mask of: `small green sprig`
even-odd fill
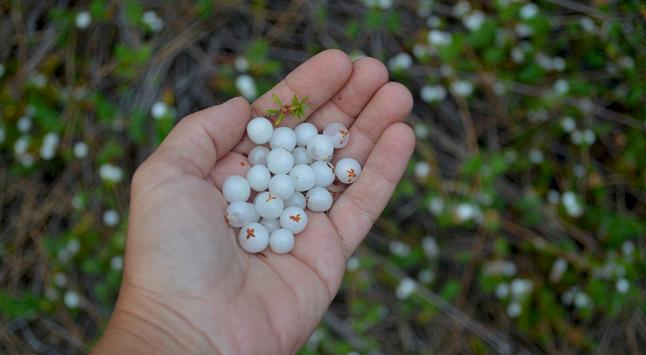
[[[276,95],[272,93],[272,97],[278,108],[274,109],[267,109],[266,112],[268,116],[275,118],[275,125],[277,126],[289,115],[297,118],[302,121],[305,109],[310,107],[307,101],[307,97],[300,99],[296,94],[292,98],[291,104],[283,104],[280,98]]]

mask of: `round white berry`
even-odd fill
[[[269,219],[263,218],[260,220],[260,224],[262,224],[267,230],[270,233],[280,228],[279,220],[277,219]]]
[[[294,130],[296,134],[297,138],[297,145],[301,147],[305,147],[314,136],[318,135],[318,130],[314,124],[308,122],[304,122],[296,126]]]
[[[323,132],[323,134],[331,139],[334,145],[334,148],[339,149],[344,147],[348,144],[350,137],[349,131],[346,126],[339,122],[334,122],[327,125]]]
[[[293,157],[294,159],[294,163],[295,165],[302,164],[310,164],[312,161],[311,157],[310,157],[305,148],[301,147],[296,147],[292,152]]]
[[[269,242],[269,234],[265,227],[258,223],[251,223],[241,228],[239,235],[239,242],[242,248],[249,253],[257,253],[263,251],[268,246]]]
[[[259,144],[264,144],[270,141],[273,133],[273,126],[271,122],[266,118],[262,117],[256,117],[248,122],[247,127],[247,134],[252,142]]]
[[[229,205],[225,211],[225,219],[232,227],[239,228],[252,222],[256,222],[255,217],[256,219],[257,213],[253,205],[247,202],[241,201],[234,201]]]
[[[305,209],[306,205],[306,201],[305,197],[302,192],[295,191],[293,195],[288,199],[284,201],[285,205],[285,208],[290,207],[298,207],[302,209]]]
[[[281,227],[289,230],[295,234],[299,233],[303,231],[307,225],[308,221],[308,217],[304,210],[300,208],[296,207],[287,207],[281,214],[279,221]]]
[[[313,160],[331,160],[334,150],[334,145],[330,139],[322,134],[317,134],[319,135],[314,136],[307,145],[307,151],[310,156]]]
[[[323,187],[327,187],[331,185],[334,181],[335,175],[334,170],[334,166],[330,162],[322,161],[317,161],[313,163],[312,162],[311,166],[314,172],[316,178],[316,182],[315,186]]]
[[[250,223],[255,222],[259,222],[261,218],[259,214],[257,212],[255,206],[255,204],[248,202],[245,203],[251,208],[252,212]]]
[[[350,184],[357,180],[361,172],[361,167],[358,161],[352,158],[343,158],[337,162],[335,170],[335,175],[342,183],[346,184]]]
[[[270,141],[270,149],[282,148],[288,151],[292,151],[296,145],[296,134],[291,128],[287,127],[279,127],[273,130],[273,134]]]
[[[293,233],[286,229],[277,229],[270,234],[269,240],[269,244],[270,248],[274,253],[279,254],[284,254],[289,252],[293,249],[294,245],[294,238]]]
[[[284,200],[289,199],[293,195],[295,190],[294,183],[291,177],[285,174],[279,174],[272,177],[269,183],[269,191]]]
[[[252,190],[260,192],[267,190],[271,177],[269,170],[263,165],[255,165],[247,171],[246,177],[249,184]]]
[[[281,148],[271,150],[267,157],[267,166],[270,171],[274,174],[287,174],[292,168],[294,164],[294,160],[292,154],[286,150]]]
[[[333,200],[331,193],[326,189],[321,187],[315,187],[307,192],[306,199],[307,197],[307,208],[314,212],[324,212],[330,209],[332,204]]]
[[[250,195],[250,186],[246,179],[242,176],[232,175],[225,180],[222,191],[225,198],[228,202],[239,201],[247,201]]]
[[[267,219],[271,219],[278,218],[282,212],[284,208],[284,204],[283,200],[274,194],[269,192],[263,192],[258,195],[255,200],[255,207],[258,214],[262,217]]]
[[[252,165],[266,165],[267,163],[267,156],[270,152],[269,148],[262,146],[254,146],[256,147],[252,148],[248,154],[248,160],[251,166]]]
[[[294,166],[289,175],[293,181],[293,184],[296,191],[307,191],[314,187],[316,183],[316,176],[314,170],[309,165],[305,164],[300,164],[295,166]]]

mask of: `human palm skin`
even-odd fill
[[[168,353],[281,354],[294,353],[306,342],[338,290],[347,259],[365,236],[386,204],[403,172],[414,148],[414,136],[410,128],[402,122],[413,107],[411,95],[401,84],[387,82],[389,73],[380,61],[365,57],[352,62],[344,52],[330,49],[315,56],[297,68],[271,90],[251,104],[239,97],[188,116],[177,125],[157,150],[138,168],[133,179],[123,282],[113,316],[94,353]],[[290,254],[277,255],[268,250],[260,254],[247,254],[238,246],[236,233],[224,220],[225,201],[221,192],[223,182],[230,174],[244,175],[249,166],[245,154],[253,145],[244,135],[246,124],[251,117],[273,107],[272,93],[284,99],[307,96],[310,107],[305,113],[309,121],[322,128],[329,122],[339,121],[350,127],[351,142],[335,154],[335,159],[352,156],[364,165],[360,178],[340,195],[328,213],[309,213],[309,225],[296,238],[294,250]],[[287,118],[283,124],[294,127],[298,122]]]

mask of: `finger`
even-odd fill
[[[295,95],[302,99],[306,97],[310,107],[305,110],[305,119],[336,94],[346,83],[352,72],[352,63],[350,59],[344,52],[332,49],[321,52],[297,67],[279,83],[255,101],[252,105],[252,114],[257,115],[265,115],[265,110],[277,107],[271,95],[276,94],[283,102],[291,102],[291,98]],[[243,141],[234,150],[245,154],[254,146],[246,136]],[[283,125],[294,126],[301,122],[288,117],[283,121]]]
[[[358,160],[361,164],[365,161],[386,128],[394,123],[404,121],[412,109],[413,101],[412,96],[408,89],[399,83],[391,82],[381,87],[375,94],[350,128],[350,139],[347,146],[335,152],[335,161],[345,157],[351,157]]]
[[[310,117],[309,121],[317,126],[321,130],[328,124],[332,122],[340,122],[349,127],[357,116],[363,109],[380,87],[381,88],[388,80],[388,70],[379,60],[369,57],[365,57],[355,61],[353,64],[352,74],[343,88],[330,100],[324,104]]]
[[[178,169],[179,171],[205,177],[211,172],[218,158],[226,155],[241,139],[250,116],[250,105],[244,98],[238,97],[226,102],[189,115],[180,121],[171,131],[151,157],[147,163],[163,162]]]
[[[340,236],[346,253],[346,258],[350,255],[365,236],[381,213],[389,200],[396,186],[404,172],[415,145],[415,138],[411,128],[403,123],[396,123],[387,128],[371,153],[357,181],[346,189],[339,197],[333,206],[328,215]]]

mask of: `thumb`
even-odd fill
[[[151,162],[162,163],[172,166],[185,173],[205,177],[210,173],[218,159],[226,155],[243,137],[247,123],[250,118],[250,106],[247,100],[241,97],[236,97],[218,105],[191,114],[182,119],[171,131],[161,144],[157,150],[150,158]]]

